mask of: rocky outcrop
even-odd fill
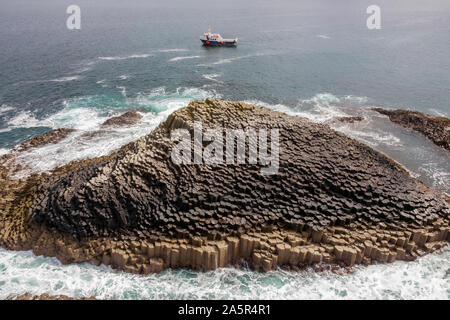
[[[247,104],[210,101],[206,103],[193,102],[189,106],[174,113],[151,134],[125,147],[122,152],[98,165],[85,166],[68,174],[52,177],[40,186],[37,198],[30,209],[33,220],[48,227],[75,237],[96,236],[108,236],[125,229],[138,235],[150,231],[172,236],[216,234],[234,231],[262,230],[268,226],[322,229],[327,226],[362,221],[374,223],[404,221],[413,223],[427,223],[448,215],[448,207],[439,193],[425,187],[402,171],[389,159],[370,148],[321,124],[313,124],[307,120]],[[171,129],[183,127],[193,131],[194,120],[203,122],[203,130],[210,128],[230,129],[253,128],[280,129],[279,171],[273,175],[262,175],[260,165],[201,164],[177,165],[171,159],[171,151],[175,144],[170,138]]]
[[[334,121],[345,123],[350,123],[359,122],[364,120],[364,118],[360,116],[344,116],[342,117],[337,117],[333,118],[333,122]]]
[[[388,110],[380,108],[373,108],[375,111],[388,116],[391,121],[400,125],[406,128],[409,128],[423,134],[437,145],[445,149],[450,151],[450,119],[443,117],[438,117],[425,114],[420,112],[407,110]]]
[[[96,300],[95,297],[83,298],[74,298],[64,295],[58,295],[54,296],[46,294],[45,293],[40,295],[34,295],[28,293],[15,296],[11,296],[6,299],[9,300]]]
[[[141,120],[143,116],[139,113],[135,111],[128,111],[121,115],[110,118],[104,122],[101,126],[103,127],[118,126],[129,126],[133,125],[137,123]]]
[[[39,147],[52,143],[57,143],[64,139],[71,133],[75,131],[74,129],[62,128],[58,128],[60,129],[55,129],[43,134],[28,140],[20,144],[16,149],[18,151],[24,151],[28,150],[32,148]]]
[[[323,125],[244,103],[208,100],[194,102],[175,112],[149,135],[125,146],[112,155],[69,164],[48,174],[32,176],[25,180],[12,180],[4,167],[0,172],[0,178],[5,186],[0,202],[0,244],[10,249],[33,250],[37,255],[56,256],[64,263],[88,261],[135,273],[158,272],[166,268],[188,267],[201,270],[210,270],[245,260],[255,269],[268,271],[282,265],[296,269],[311,264],[338,264],[349,266],[359,263],[390,262],[400,259],[411,260],[444,247],[449,239],[449,206],[444,195],[426,186],[411,177],[394,162],[378,152]],[[201,121],[204,129],[278,129],[280,139],[279,170],[273,175],[262,175],[263,164],[175,164],[170,157],[175,144],[169,137],[174,129],[181,128],[194,132],[194,121]]]

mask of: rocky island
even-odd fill
[[[416,111],[404,110],[400,109],[396,110],[389,110],[381,108],[374,108],[373,110],[385,115],[388,116],[391,121],[406,128],[408,128],[423,134],[437,145],[449,151],[450,151],[450,119],[438,116],[433,116]]]
[[[11,250],[32,250],[36,255],[55,256],[63,263],[88,262],[107,265],[129,272],[144,274],[170,268],[186,267],[201,270],[211,270],[244,261],[257,270],[268,271],[284,265],[294,269],[309,265],[351,265],[414,259],[444,247],[450,239],[449,217],[450,209],[448,197],[411,177],[401,165],[369,147],[333,130],[328,126],[249,104],[208,99],[194,102],[172,114],[151,133],[107,156],[70,163],[47,173],[36,174],[20,179],[14,178],[15,165],[14,154],[3,156],[0,161],[0,181],[2,185],[0,205],[0,245]],[[277,129],[279,133],[279,170],[273,175],[261,174],[262,163],[230,165],[222,163],[176,164],[170,158],[175,145],[170,134],[177,129],[195,130],[195,122],[202,122],[203,130],[250,129]]]

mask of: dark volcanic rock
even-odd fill
[[[380,108],[373,108],[373,110],[388,116],[391,121],[404,127],[412,129],[423,134],[439,146],[450,151],[450,119],[443,117],[437,117],[421,113],[416,111],[404,110],[387,110]]]
[[[346,116],[342,117],[337,117],[332,120],[344,123],[350,123],[359,122],[364,120],[364,118],[360,116]]]
[[[114,126],[129,126],[133,125],[137,123],[141,120],[143,116],[139,113],[135,111],[129,111],[121,115],[110,118],[104,122],[101,126],[103,127]]]
[[[107,235],[127,232],[136,233],[149,231],[169,236],[184,235],[208,235],[212,237],[221,233],[265,230],[271,226],[290,227],[300,230],[305,226],[317,231],[329,225],[350,225],[354,222],[378,225],[407,223],[417,225],[427,224],[441,217],[448,218],[449,208],[442,195],[409,176],[392,161],[369,147],[331,129],[326,125],[312,123],[305,119],[242,103],[207,100],[190,103],[187,107],[175,112],[150,134],[124,147],[114,155],[101,161],[91,162],[65,174],[49,176],[36,192],[37,197],[30,209],[33,220],[50,228],[77,237]],[[273,175],[262,175],[260,164],[250,165],[202,164],[178,165],[171,161],[171,151],[175,144],[170,138],[170,132],[178,127],[193,130],[194,121],[202,121],[204,128],[235,129],[264,128],[280,130],[280,154],[279,171]]]
[[[15,296],[10,296],[6,299],[9,300],[96,300],[95,297],[91,297],[87,298],[83,297],[84,298],[74,298],[64,295],[50,295],[48,294],[34,295],[27,293]]]
[[[59,129],[55,129],[43,134],[28,140],[20,144],[17,148],[18,151],[25,151],[32,148],[37,147],[43,146],[52,143],[57,143],[67,137],[71,133],[75,131],[74,129],[60,128]]]

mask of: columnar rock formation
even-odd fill
[[[209,270],[246,260],[256,269],[268,271],[280,265],[289,265],[294,268],[317,263],[340,263],[350,266],[356,263],[391,262],[397,259],[410,260],[443,247],[449,239],[449,206],[444,195],[426,186],[409,176],[398,164],[372,149],[321,124],[314,124],[305,119],[238,102],[208,100],[194,102],[175,112],[150,134],[122,148],[110,156],[69,164],[49,174],[31,177],[24,181],[13,181],[5,169],[1,178],[7,185],[3,192],[5,197],[0,204],[1,220],[0,245],[16,249],[33,249],[35,253],[56,256],[64,263],[90,261],[96,264],[102,263],[131,272],[139,273],[158,272],[168,267],[190,267],[196,269]],[[174,129],[184,128],[193,133],[195,120],[201,122],[204,129],[279,129],[279,171],[271,175],[261,174],[262,164],[175,164],[170,157],[175,144],[170,137]]]
[[[141,120],[143,116],[139,113],[135,111],[128,111],[121,115],[110,118],[103,123],[101,127],[120,126],[128,126],[133,125],[137,123]]]
[[[19,151],[25,151],[30,149],[36,147],[52,143],[56,143],[64,139],[71,133],[76,130],[72,129],[61,128],[59,129],[52,130],[46,133],[30,139],[25,141],[19,145],[16,149]]]
[[[437,145],[445,149],[450,151],[450,119],[443,117],[438,117],[425,114],[420,112],[407,110],[388,110],[380,108],[374,108],[375,111],[388,116],[391,121],[400,125],[406,128],[410,128],[423,134]]]
[[[15,296],[11,296],[6,299],[9,300],[96,300],[95,297],[81,298],[74,298],[64,295],[57,295],[53,296],[48,294],[34,295],[28,293]]]

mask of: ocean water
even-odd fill
[[[374,106],[417,110],[435,115],[450,116],[450,25],[450,4],[448,0],[376,1],[381,8],[382,30],[368,30],[366,8],[373,3],[365,0],[245,1],[169,1],[120,0],[76,1],[81,9],[81,30],[68,30],[66,8],[73,3],[65,0],[18,0],[12,1],[0,0],[0,154],[5,154],[22,141],[56,128],[73,128],[78,130],[59,143],[27,151],[20,158],[27,166],[18,176],[50,170],[67,162],[106,154],[148,133],[172,112],[196,99],[215,98],[245,101],[324,123],[388,155],[403,164],[420,180],[450,195],[450,153],[437,147],[421,135],[392,124],[387,118],[370,110]],[[310,272],[300,274],[278,271],[265,275],[245,270],[223,269],[203,274],[187,271],[167,271],[160,275],[139,277],[85,264],[61,266],[56,260],[36,257],[29,253],[0,250],[0,299],[12,293],[59,293],[78,296],[91,295],[107,298],[329,298],[440,298],[449,299],[449,252],[422,258],[417,262],[359,267],[353,275],[320,275]],[[99,131],[101,123],[110,117],[130,110],[137,110],[143,114],[143,120],[136,126]],[[198,38],[209,27],[227,37],[240,37],[238,48],[203,48]],[[363,115],[363,122],[351,124],[336,123],[334,117]],[[204,289],[199,297],[198,287]]]
[[[55,258],[36,257],[30,252],[13,252],[0,249],[0,299],[27,292],[34,294],[48,293],[55,295],[63,294],[74,297],[95,296],[100,299],[187,299],[191,300],[206,299],[391,299],[450,299],[450,250],[447,246],[445,251],[439,254],[434,253],[413,262],[395,262],[391,264],[379,264],[366,267],[357,266],[352,274],[336,274],[329,272],[316,273],[312,271],[294,272],[279,269],[266,273],[256,272],[245,269],[222,268],[212,272],[200,272],[188,270],[166,270],[160,274],[136,275],[119,272],[102,265],[98,267],[87,264],[75,264],[64,266]]]

